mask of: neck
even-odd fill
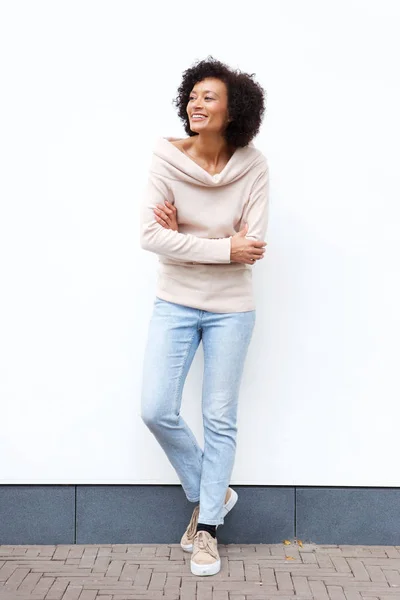
[[[192,142],[188,149],[192,155],[194,155],[200,158],[206,162],[211,166],[217,165],[225,157],[230,158],[233,151],[227,143],[225,139],[219,134],[211,133],[201,133],[191,138]]]

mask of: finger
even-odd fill
[[[172,204],[167,201],[165,201],[166,205],[171,208],[172,211],[175,212],[177,210],[175,205]]]
[[[156,210],[160,212],[164,212],[166,215],[169,211],[170,212],[165,206],[157,204],[155,209],[153,210]]]
[[[162,210],[169,214],[172,214],[173,211],[165,205],[157,205],[160,209],[161,210]]]
[[[156,219],[163,227],[168,228],[169,228],[169,227],[168,223],[158,216],[156,215],[155,217]]]
[[[153,210],[157,213],[156,214],[169,223],[170,223],[170,217],[163,211],[159,209],[155,209]]]

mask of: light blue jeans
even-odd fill
[[[141,402],[141,418],[160,444],[177,474],[189,502],[200,502],[199,523],[220,525],[224,523],[222,511],[234,464],[236,450],[237,412],[240,385],[245,359],[255,323],[256,311],[217,313],[193,308],[163,300],[156,297],[148,330],[148,336],[144,357]],[[180,414],[183,388],[187,374],[199,344],[202,339],[204,354],[204,370],[202,390],[202,409],[204,433],[204,452],[199,446],[195,436]]]

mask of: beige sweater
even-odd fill
[[[158,255],[159,265],[156,295],[161,299],[195,308],[219,313],[255,310],[252,281],[253,270],[258,261],[253,265],[230,262],[231,237],[248,222],[247,238],[265,240],[268,222],[269,202],[269,171],[266,158],[251,142],[248,146],[237,149],[219,175],[211,175],[170,142],[180,138],[160,137],[155,141],[148,179],[140,211],[140,243],[142,248]],[[157,204],[164,204],[165,199],[176,206],[179,232],[164,228],[157,222],[153,210]]]

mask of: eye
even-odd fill
[[[210,97],[206,96],[205,99],[212,99],[214,98]],[[192,96],[188,99],[190,100],[194,100],[194,99]]]

